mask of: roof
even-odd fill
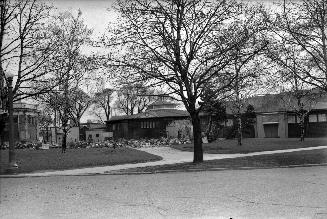
[[[179,105],[173,102],[158,100],[149,105],[150,106],[165,105]]]
[[[273,112],[293,111],[294,109],[295,108],[291,106],[297,106],[297,102],[296,98],[288,93],[282,93],[278,94],[268,94],[260,96],[256,96],[252,97],[247,100],[247,103],[253,106],[254,107],[254,111],[258,113]],[[311,109],[317,110],[318,109],[327,109],[327,95],[323,95],[319,97],[318,96],[315,102],[314,101],[310,102],[307,98],[307,101],[304,97],[303,100],[304,104],[308,104],[304,107],[308,107],[311,103]],[[227,103],[227,108],[226,110],[228,114],[232,113],[231,107],[232,109],[232,102],[228,102],[230,103]]]
[[[153,110],[133,115],[116,116],[112,117],[109,121],[127,120],[132,119],[136,119],[155,118],[176,117],[188,117],[189,115],[190,114],[186,111],[174,109],[156,109],[158,110]]]

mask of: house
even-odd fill
[[[176,126],[181,127],[188,130],[188,132],[191,132],[187,126],[188,123],[191,127],[189,120],[189,115],[187,111],[181,110],[176,109],[177,104],[170,102],[162,100],[158,100],[148,106],[147,110],[145,112],[133,115],[119,116],[115,116],[110,119],[107,123],[107,130],[113,133],[113,138],[117,139],[118,138],[136,139],[139,138],[155,138],[171,136],[172,137],[177,137],[178,133]],[[182,131],[180,131],[180,135],[183,135]]]
[[[14,130],[14,139],[16,142],[20,142],[24,141],[29,142],[33,142],[38,141],[39,137],[39,129],[38,118],[39,112],[36,104],[24,103],[20,101],[13,103]],[[8,141],[8,118],[7,113],[1,113],[4,126],[0,134],[1,143]]]

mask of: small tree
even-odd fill
[[[306,118],[315,104],[321,93],[318,89],[324,88],[309,78],[314,67],[309,60],[307,52],[308,52],[295,42],[301,42],[294,39],[295,33],[288,33],[291,29],[289,17],[288,19],[289,14],[284,11],[283,18],[284,24],[278,18],[277,23],[273,23],[272,34],[270,38],[271,43],[266,51],[266,55],[271,62],[270,67],[277,70],[273,76],[270,76],[271,86],[275,88],[275,91],[281,92],[280,98],[286,110],[294,112],[299,119],[300,131],[300,140],[304,142],[305,130],[305,124]],[[313,90],[316,87],[320,88]]]
[[[225,121],[227,118],[225,105],[223,103],[223,98],[219,98],[213,99],[212,96],[213,91],[209,88],[204,92],[204,93],[200,100],[204,101],[200,103],[203,105],[203,112],[208,115],[209,119],[207,127],[205,131],[205,135],[211,140],[215,140],[215,136],[212,135],[217,135],[217,132],[221,126],[220,123]]]
[[[92,31],[85,25],[81,17],[82,12],[78,11],[77,17],[68,12],[62,13],[52,19],[51,24],[48,28],[48,31],[53,39],[58,43],[58,54],[52,57],[47,63],[47,68],[51,70],[57,84],[61,84],[53,92],[43,95],[41,98],[53,108],[55,112],[59,113],[64,134],[62,144],[64,148],[66,146],[67,134],[69,128],[69,119],[73,117],[78,124],[80,118],[89,104],[89,98],[79,88],[79,84],[82,79],[84,74],[89,70],[88,64],[89,66],[90,57],[87,57],[81,53],[81,47],[89,42]],[[76,110],[71,110],[73,106]],[[53,83],[51,80],[49,83]]]

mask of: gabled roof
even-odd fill
[[[133,115],[116,116],[112,117],[109,121],[126,120],[133,119],[137,119],[156,118],[175,117],[188,117],[189,115],[190,114],[186,111],[173,109],[158,109],[156,110],[152,110],[137,114]]]

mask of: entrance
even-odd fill
[[[280,137],[278,135],[278,123],[274,123],[272,124],[264,124],[264,130],[266,139],[267,138],[276,138]]]

